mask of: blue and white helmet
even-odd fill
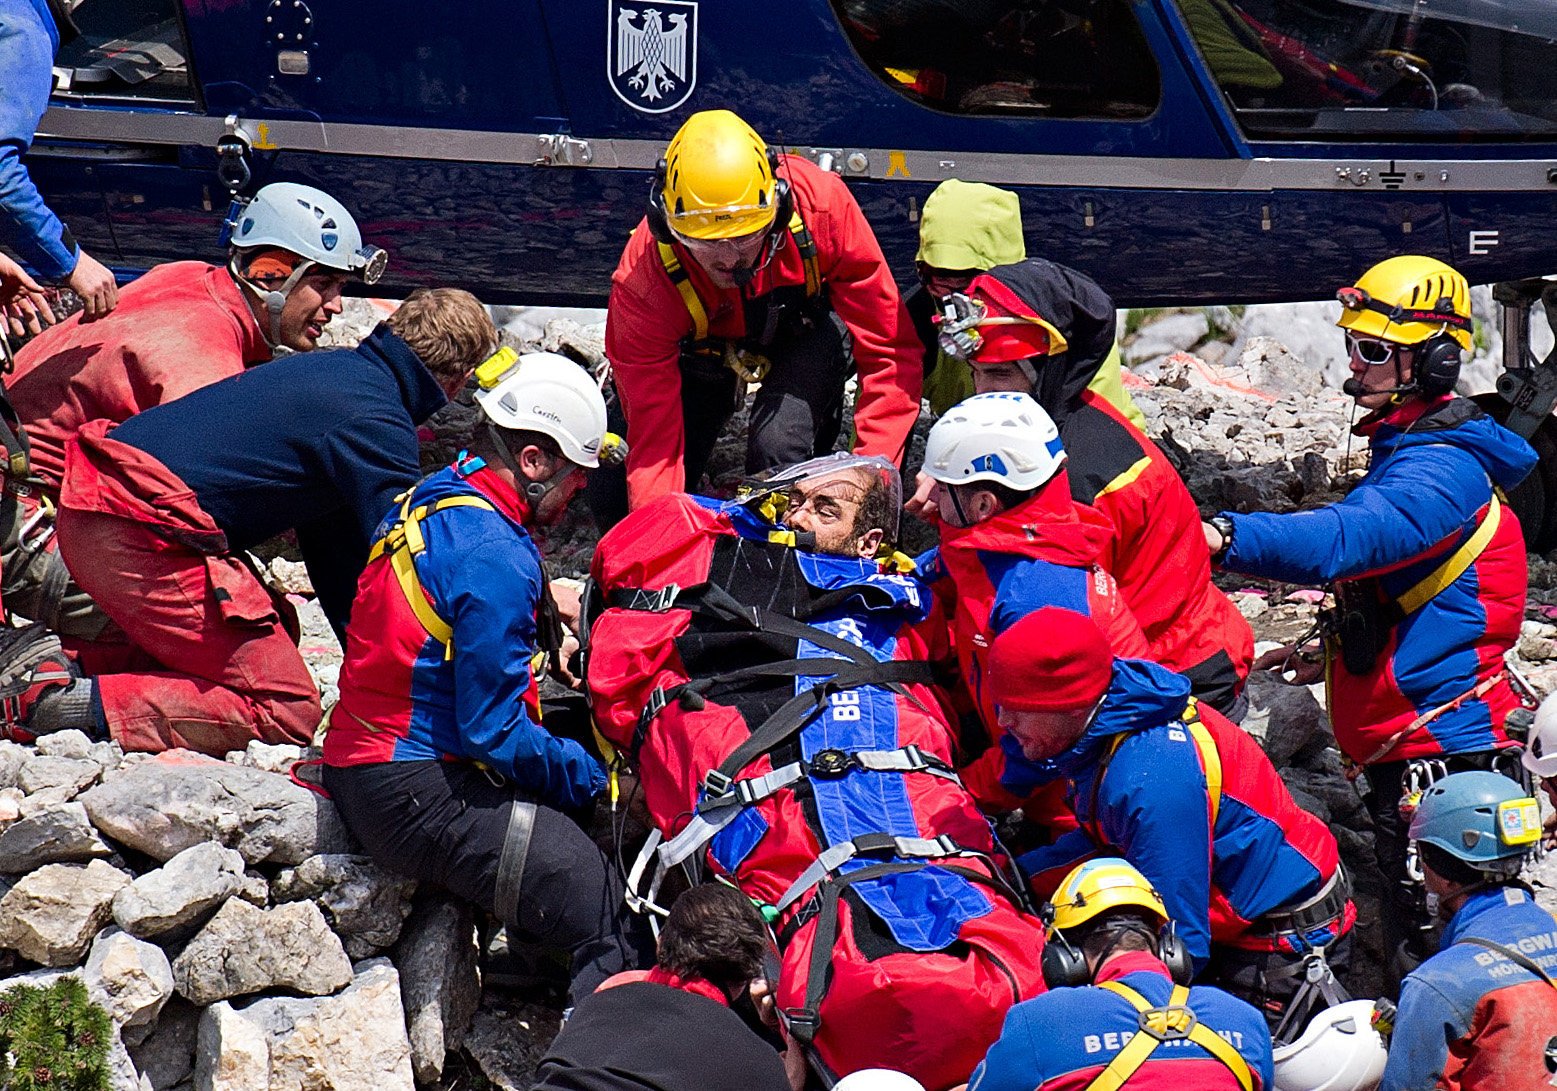
[[[1028,393],[996,392],[973,395],[950,409],[933,425],[927,440],[923,471],[942,484],[967,484],[981,481],[998,482],[1020,492],[1031,491],[1053,478],[1067,459],[1055,423],[1046,412]]]
[[[369,285],[380,278],[388,259],[380,248],[365,245],[356,221],[344,205],[319,189],[300,184],[283,182],[266,185],[235,216],[229,241],[233,247],[247,249],[274,247],[290,251],[312,263],[359,276]]]
[[[1425,791],[1410,823],[1409,836],[1412,840],[1433,845],[1475,869],[1503,877],[1517,874],[1524,859],[1536,849],[1542,830],[1539,805],[1516,781],[1492,772],[1474,770],[1452,774],[1435,782]]]

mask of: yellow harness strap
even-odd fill
[[[661,242],[657,244],[660,257],[668,276],[680,294],[694,324],[694,341],[707,340],[709,324],[707,311],[690,280],[689,276],[670,244]]]
[[[1474,533],[1439,566],[1432,572],[1397,598],[1397,603],[1405,616],[1413,614],[1456,581],[1488,547],[1500,524],[1501,506],[1499,498],[1495,492],[1490,501],[1487,514]]]
[[[411,610],[426,632],[445,647],[445,661],[452,658],[452,627],[435,610],[421,584],[415,568],[415,557],[426,551],[426,542],[420,526],[422,520],[442,510],[459,507],[472,507],[496,512],[495,506],[483,497],[470,494],[451,496],[411,509],[409,493],[403,495],[398,517],[385,536],[375,543],[370,551],[369,562],[387,554],[391,568]]]
[[[1185,1039],[1203,1048],[1231,1071],[1244,1091],[1253,1091],[1253,1076],[1247,1063],[1234,1047],[1208,1026],[1199,1022],[1186,1005],[1189,995],[1188,986],[1175,985],[1166,1006],[1159,1008],[1154,1006],[1140,993],[1118,981],[1107,981],[1098,986],[1127,1000],[1139,1013],[1141,1027],[1090,1085],[1086,1091],[1117,1091],[1131,1078],[1164,1040]]]
[[[700,343],[709,337],[709,315],[672,245],[661,242],[657,244],[659,256],[668,276],[680,295],[693,322],[693,340]],[[792,214],[788,227],[803,262],[805,279],[805,293],[808,299],[817,295],[821,292],[821,279],[815,242],[796,209]]]
[[[1196,700],[1191,698],[1183,717],[1187,727],[1199,751],[1207,784],[1210,824],[1213,835],[1219,813],[1223,784],[1223,771],[1219,753],[1214,740],[1200,718]]]
[[[1219,753],[1214,740],[1200,718],[1197,699],[1190,697],[1181,718],[1198,750],[1207,784],[1210,829],[1214,840],[1215,827],[1219,814],[1223,783],[1223,771]],[[1126,736],[1122,734],[1114,736],[1100,766],[1094,785],[1100,787],[1108,765]],[[1096,816],[1097,791],[1095,787],[1093,797],[1092,833],[1094,841],[1102,842]]]

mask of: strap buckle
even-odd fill
[[[663,612],[671,608],[675,603],[681,589],[676,583],[672,582],[656,591],[639,590],[638,594],[642,597],[642,605],[636,604],[634,608],[651,612]]]
[[[1198,1022],[1198,1018],[1188,1006],[1170,1004],[1138,1012],[1138,1029],[1161,1042],[1188,1040]]]
[[[707,773],[703,781],[703,790],[711,797],[721,797],[730,793],[734,785],[734,779],[715,769]]]
[[[853,769],[857,764],[853,755],[845,751],[837,749],[825,749],[816,753],[809,764],[808,771],[811,776],[826,779],[839,779]]]
[[[792,1037],[803,1045],[808,1045],[813,1041],[820,1024],[819,1014],[815,1009],[807,1008],[784,1009],[785,1021]]]

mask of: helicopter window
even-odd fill
[[[56,86],[58,91],[82,96],[189,102],[194,99],[182,30],[175,7],[176,0],[85,0],[72,9],[72,17],[81,35],[61,48],[55,64],[60,73]]]
[[[855,48],[872,70],[899,93],[939,110],[961,114],[1003,114],[1104,118],[1141,118],[1155,111],[1160,94],[1157,66],[1127,0],[829,0]]]
[[[1382,136],[1407,136],[1413,139],[1520,138],[1549,140],[1557,131],[1557,4],[1550,0],[1431,0],[1368,0],[1176,0],[1201,52],[1247,135],[1261,137],[1370,139]]]

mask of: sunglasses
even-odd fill
[[[1345,339],[1349,355],[1354,356],[1368,366],[1373,367],[1389,363],[1393,358],[1398,346],[1388,342],[1370,338],[1362,338],[1348,332]]]

